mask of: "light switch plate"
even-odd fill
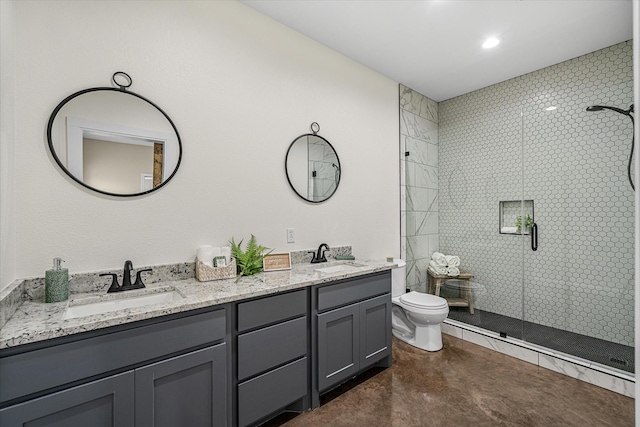
[[[295,241],[295,229],[293,228],[288,228],[287,231],[287,243],[294,243]]]

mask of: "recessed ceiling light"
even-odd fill
[[[482,46],[483,48],[488,49],[495,47],[501,43],[501,38],[497,37],[491,37],[487,39],[486,39]]]
[[[545,109],[547,111],[552,111],[557,109],[559,107],[554,106],[550,106]]]

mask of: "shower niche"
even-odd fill
[[[499,201],[499,234],[511,234],[518,235],[522,234],[529,235],[534,221],[534,200],[518,200],[514,201]]]

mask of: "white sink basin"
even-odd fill
[[[314,270],[323,273],[332,273],[347,272],[352,271],[364,266],[365,265],[359,264],[338,264],[340,265],[326,266],[328,267],[317,268]]]
[[[133,308],[176,301],[184,298],[181,294],[174,290],[138,296],[120,298],[104,301],[95,302],[83,304],[79,304],[68,307],[63,317],[64,320],[121,310],[129,308]]]

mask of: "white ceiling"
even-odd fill
[[[632,38],[632,0],[411,0],[239,0],[244,4],[303,34],[436,101],[441,101],[582,55]],[[497,48],[486,50],[480,46],[487,36],[499,36],[504,40]]]

